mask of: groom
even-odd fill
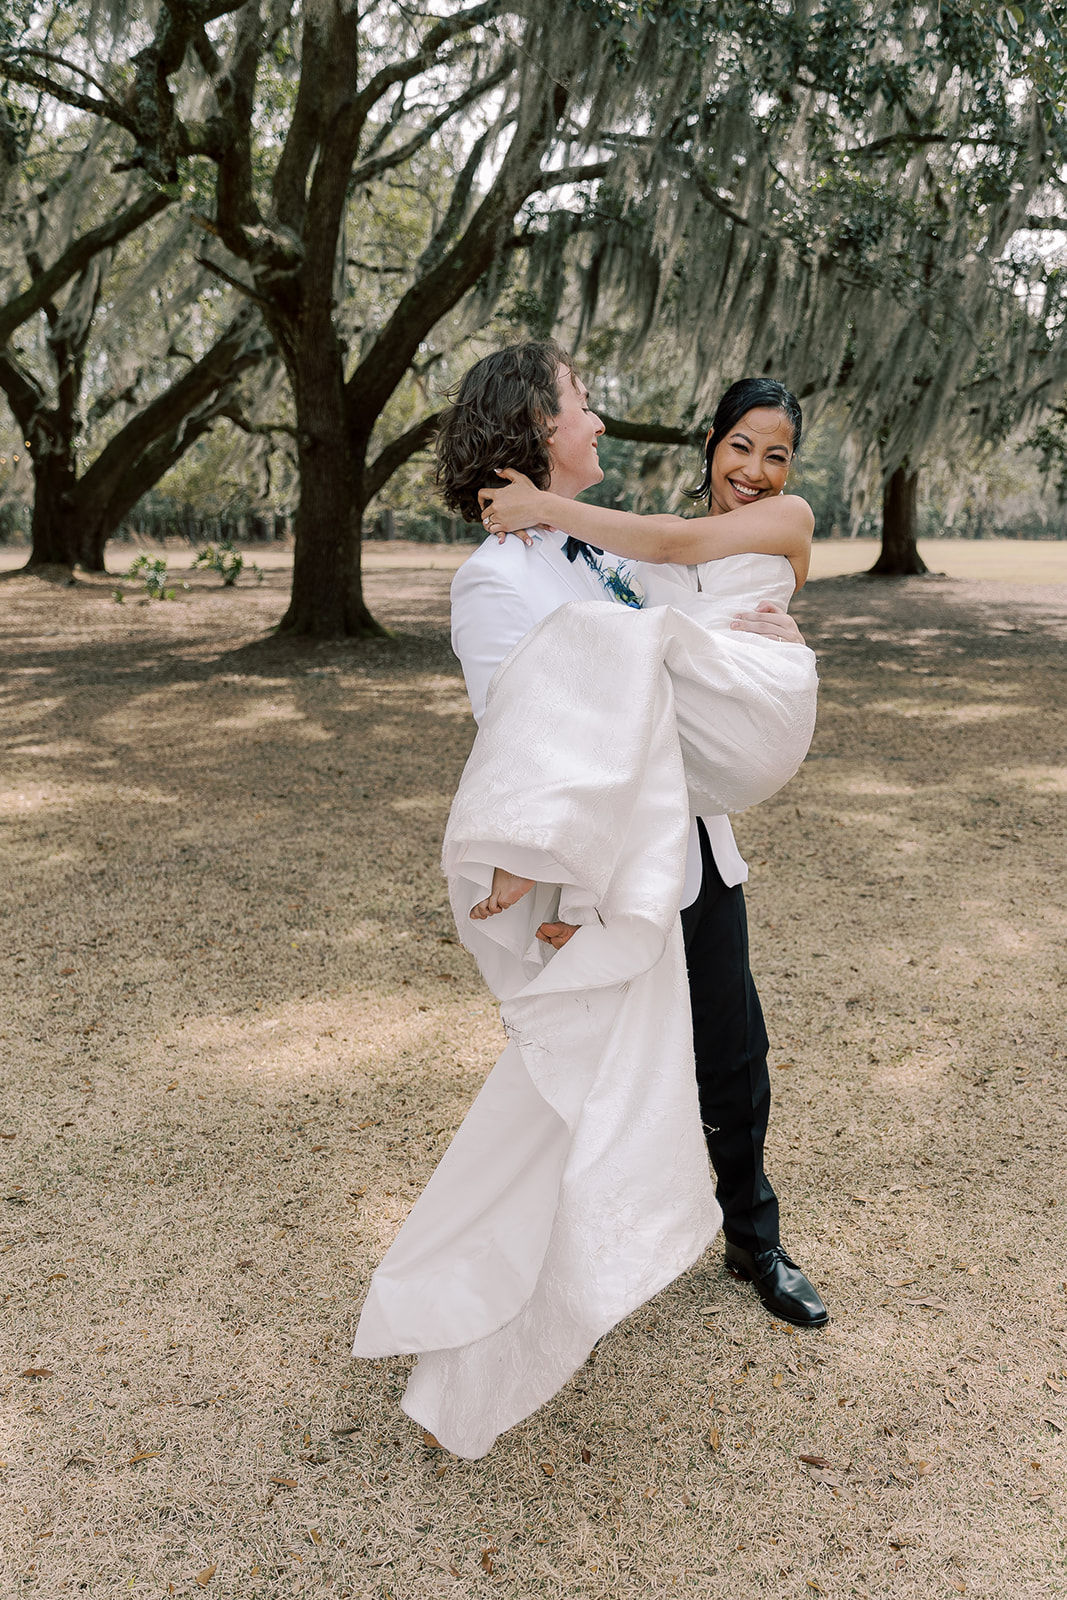
[[[681,913],[693,1013],[696,1070],[700,1111],[724,1219],[726,1265],[735,1275],[751,1281],[765,1307],[779,1318],[806,1329],[822,1327],[829,1316],[816,1290],[780,1245],[778,1201],[762,1166],[770,1104],[766,1030],[748,962],[747,928],[742,883],[748,875],[726,816],[698,819],[690,836]],[[551,340],[512,345],[482,359],[463,377],[439,432],[437,479],[447,504],[470,522],[482,516],[477,491],[489,484],[498,465],[521,470],[539,486],[572,499],[603,479],[596,444],[604,430],[566,353]],[[542,618],[570,600],[634,601],[625,582],[606,585],[599,564],[558,530],[534,530],[528,547],[520,538],[487,539],[458,571],[452,585],[452,644],[461,664],[476,721],[483,717],[490,678],[516,643]],[[801,639],[789,614],[769,604],[741,617],[742,628],[780,638]],[[538,936],[559,948],[574,929],[563,920],[542,926]]]

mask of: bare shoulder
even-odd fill
[[[809,536],[813,532],[815,523],[814,514],[809,504],[802,496],[794,494],[780,496],[780,503],[789,513],[799,530]]]

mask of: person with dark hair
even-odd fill
[[[558,528],[556,510],[602,478],[595,447],[603,428],[567,355],[551,343],[516,345],[480,361],[462,381],[438,442],[438,477],[446,501],[469,517],[480,511],[494,534],[516,526],[515,500],[543,495],[526,540],[488,538],[453,580],[453,638],[480,730],[450,813],[443,854],[457,926],[500,1004],[509,1043],[371,1282],[353,1347],[358,1357],[417,1352],[402,1408],[448,1448],[471,1459],[557,1391],[606,1331],[700,1257],[724,1218],[729,1266],[752,1280],[768,1310],[802,1327],[828,1320],[818,1295],[779,1244],[777,1203],[761,1162],[769,1099],[765,1030],[749,972],[741,882],[747,874],[724,813],[767,799],[798,769],[814,729],[815,664],[785,606],[806,571],[812,516],[801,500],[770,516],[762,490],[781,499],[784,412],[750,409],[711,452],[713,519],[655,531],[654,564],[637,568]],[[621,537],[650,542],[641,525]],[[502,462],[496,492],[483,488]]]
[[[768,1310],[800,1327],[823,1327],[829,1316],[819,1295],[780,1243],[778,1200],[764,1170],[763,1154],[770,1109],[768,1041],[758,994],[749,967],[747,927],[742,884],[747,875],[725,815],[695,822],[682,913],[694,1022],[694,1042],[701,1115],[723,1210],[726,1265],[734,1275],[750,1280]],[[802,410],[796,398],[780,381],[746,377],[732,384],[720,398],[706,439],[702,480],[691,496],[708,502],[707,516],[636,515],[578,502],[573,477],[545,484],[490,449],[483,462],[506,487],[484,487],[479,497],[484,527],[499,538],[541,527],[567,535],[567,556],[602,561],[604,549],[633,560],[692,566],[752,551],[795,553],[799,529],[811,534],[812,514],[803,499],[783,493],[802,437]],[[484,660],[485,645],[470,637],[464,625],[466,595],[482,576],[467,562],[453,585],[453,638],[471,689],[467,661]],[[757,610],[737,614],[732,628],[799,640],[799,631],[782,608],[767,601]],[[490,895],[471,915],[496,915],[524,891],[524,881],[501,871]],[[573,369],[560,361],[561,412],[566,410]],[[443,453],[438,470],[450,492],[450,458]],[[547,930],[557,948],[571,933],[567,927]],[[603,476],[598,464],[580,487],[589,487]],[[598,437],[603,425],[592,414],[588,426]]]
[[[708,500],[710,514],[729,512],[760,498],[774,498],[773,486],[769,484],[770,494],[764,497],[762,486],[744,483],[742,472],[732,484],[728,472],[739,463],[720,458],[717,474],[712,471],[716,453],[735,430],[744,431],[744,419],[757,410],[771,413],[788,426],[789,442],[773,453],[788,465],[800,450],[803,424],[801,407],[795,396],[780,381],[764,378],[744,378],[732,384],[719,400],[705,443],[703,476],[697,488],[688,492],[691,498]],[[528,473],[537,488],[544,488],[545,484]]]
[[[789,472],[802,438],[802,412],[796,397],[776,380],[749,378],[734,382],[720,399],[706,439],[702,480],[689,497],[708,501],[707,515],[689,519],[671,514],[638,515],[582,503],[553,483],[550,487],[508,464],[490,469],[499,482],[480,491],[481,520],[487,531],[502,539],[510,532],[523,534],[558,517],[563,531],[580,543],[595,536],[615,554],[650,563],[698,564],[741,553],[789,554],[801,585],[807,570],[794,553],[805,550],[814,520],[802,497],[783,494]]]

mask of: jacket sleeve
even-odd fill
[[[498,666],[537,620],[521,591],[505,571],[471,557],[457,572],[451,587],[452,621],[452,647],[461,665],[475,720],[480,723],[484,714],[489,684]]]

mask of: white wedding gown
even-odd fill
[[[782,557],[740,556],[702,566],[700,593],[685,569],[641,568],[647,595],[642,611],[593,601],[565,604],[531,630],[500,667],[448,821],[443,854],[457,927],[499,1001],[509,1043],[372,1280],[354,1341],[356,1357],[418,1352],[402,1408],[447,1448],[471,1460],[486,1454],[497,1436],[551,1398],[584,1361],[598,1338],[698,1259],[721,1225],[697,1105],[689,995],[679,915],[690,816],[741,809],[771,795],[793,775],[807,751],[815,721],[815,658],[808,648],[728,629],[733,612],[793,593],[793,571]],[[488,891],[494,864],[535,879],[538,886],[508,912],[475,924],[468,912]],[[538,924],[557,915],[583,926],[558,953],[534,939]]]

